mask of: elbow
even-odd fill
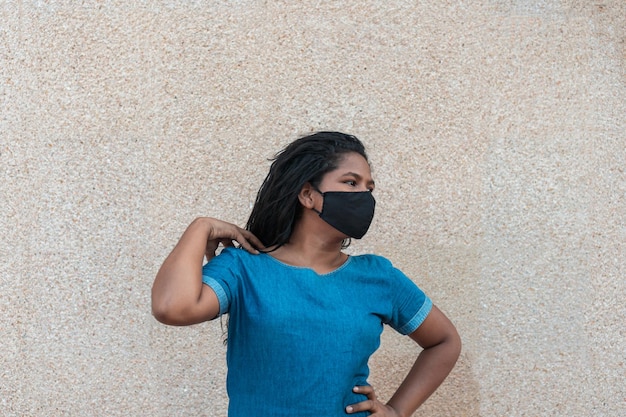
[[[460,336],[456,329],[453,327],[442,343],[446,346],[447,356],[451,367],[454,367],[461,353],[462,349],[462,341]]]
[[[180,326],[190,324],[181,319],[178,315],[172,313],[170,310],[162,308],[158,308],[153,305],[152,310],[152,314],[155,319],[159,322],[166,325],[175,326]]]
[[[445,346],[449,356],[452,359],[456,362],[461,353],[462,349],[462,340],[460,335],[453,323],[447,320],[447,324],[444,328],[442,335],[441,343]]]
[[[453,344],[454,348],[455,358],[456,356],[457,360],[461,353],[462,349],[462,340],[456,328],[451,336],[452,341],[450,342]]]
[[[151,311],[154,318],[159,322],[168,325],[175,325],[177,320],[176,319],[175,312],[171,301],[169,297],[159,296],[153,292],[151,302]]]
[[[462,349],[462,341],[458,332],[454,326],[450,326],[442,337],[439,342],[431,346],[442,353],[441,361],[451,369],[454,367],[460,356]]]
[[[162,302],[157,302],[153,298],[151,308],[152,306],[152,314],[155,319],[159,322],[165,324],[171,324],[171,319],[169,310],[166,305]]]
[[[168,318],[166,313],[160,310],[156,310],[153,306],[152,313],[153,317],[159,322],[163,324],[168,324]]]
[[[152,303],[152,314],[157,321],[163,324],[173,326],[184,326],[198,323],[205,320],[201,317],[200,318],[195,310],[187,305],[182,305],[173,301],[168,299],[158,300],[153,298]]]

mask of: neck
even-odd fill
[[[320,225],[317,225],[314,229],[310,224],[304,216],[296,225],[288,243],[279,248],[271,254],[277,258],[286,263],[297,266],[309,267],[318,270],[333,269],[345,262],[347,255],[341,252],[341,247],[343,240],[341,237],[329,237],[329,233],[325,233],[316,228]],[[315,219],[316,224],[319,218]]]

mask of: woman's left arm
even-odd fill
[[[423,348],[417,359],[403,382],[386,405],[379,402],[372,387],[355,387],[358,392],[368,396],[368,400],[351,406],[346,412],[350,413],[367,410],[372,413],[370,417],[386,416],[401,417],[408,417],[437,389],[453,368],[460,354],[461,348],[461,340],[455,327],[450,321],[437,307],[433,306],[432,310],[422,324],[409,336]]]
[[[400,417],[408,417],[438,388],[453,368],[460,354],[461,348],[461,338],[452,322],[434,305],[424,322],[409,336],[423,348],[416,361],[403,382],[387,404],[393,408]]]

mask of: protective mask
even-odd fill
[[[375,208],[375,200],[371,191],[359,192],[346,192],[332,191],[322,192],[317,190],[323,197],[323,204],[321,212],[313,208],[324,221],[336,229],[350,237],[357,239],[361,239],[366,233],[373,219]]]

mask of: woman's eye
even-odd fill
[[[353,180],[349,180],[345,182],[347,184],[351,186],[356,186],[356,181]]]

